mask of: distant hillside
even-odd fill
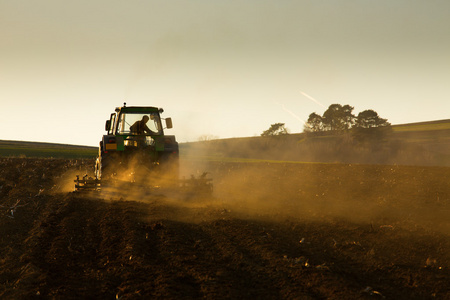
[[[49,143],[18,141],[0,140],[0,156],[28,157],[67,158],[95,158],[95,157],[99,148],[93,147],[72,145]]]
[[[375,164],[429,165],[450,166],[450,119],[435,121],[396,125],[392,125],[392,130],[385,138],[367,143],[363,143],[355,139],[352,131],[336,132],[305,133],[266,137],[234,138],[202,142],[186,143],[181,145],[181,154],[193,157],[198,156],[204,156],[216,160],[223,160],[231,158],[252,160],[257,159],[268,160],[314,162],[329,162]]]
[[[235,138],[198,142],[180,143],[180,156],[184,157],[214,160],[265,160],[311,162],[329,162],[352,163],[420,165],[431,165],[450,166],[450,119],[434,121],[394,125],[388,138],[371,144],[362,144],[355,141],[350,132],[323,132],[315,134],[307,134],[303,133],[283,135],[284,136]],[[46,157],[61,158],[96,158],[98,148],[94,147],[60,144],[0,140],[0,156]]]

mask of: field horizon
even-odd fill
[[[433,165],[450,166],[450,123],[450,119],[391,125],[392,132],[387,143],[385,141],[382,146],[371,144],[361,145],[353,141],[350,133],[334,132],[322,132],[314,134],[302,132],[278,136],[264,137],[260,136],[217,139],[188,142],[180,143],[180,155],[213,160],[253,160],[307,162],[326,162],[392,164]],[[30,141],[0,140],[0,157],[36,157],[59,158],[95,158],[98,148],[91,146]]]

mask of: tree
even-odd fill
[[[389,126],[390,124],[387,120],[379,117],[378,113],[373,110],[366,110],[359,113],[356,119],[355,127],[364,128],[371,128],[376,127]]]
[[[345,129],[349,129],[352,128],[355,123],[355,119],[356,119],[352,112],[353,112],[354,107],[353,107],[349,105],[345,105],[342,107],[343,113],[343,118]]]
[[[383,141],[388,137],[392,130],[389,122],[385,119],[379,117],[378,113],[373,110],[366,110],[359,113],[356,119],[355,125],[353,131],[353,135],[356,140],[360,142],[367,142],[373,144],[377,148],[381,147]]]
[[[285,123],[274,123],[276,124],[272,124],[270,128],[262,133],[261,136],[271,136],[288,134],[288,130],[289,129],[285,128]]]
[[[311,113],[304,127],[304,131],[309,132],[318,132],[323,130],[323,121],[321,116],[316,113]]]
[[[342,106],[341,104],[332,104],[324,113],[322,119],[323,126],[323,130],[327,131],[328,130],[343,130],[350,129],[353,125],[356,117],[352,113],[354,107],[347,105]]]

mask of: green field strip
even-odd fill
[[[16,147],[0,147],[0,156],[8,157],[12,156],[17,157],[26,157],[63,158],[93,158],[97,155],[97,150],[84,149],[50,148],[45,148],[37,147],[39,148]]]
[[[450,122],[446,123],[438,123],[422,124],[402,125],[398,125],[392,126],[394,132],[416,131],[429,131],[446,130],[450,129]]]

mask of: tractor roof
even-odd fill
[[[136,112],[140,112],[144,113],[151,112],[158,112],[162,113],[163,110],[156,107],[143,106],[137,107],[133,106],[127,107],[129,106],[124,106],[122,107],[116,107],[115,111],[118,112],[132,112],[130,113]]]

